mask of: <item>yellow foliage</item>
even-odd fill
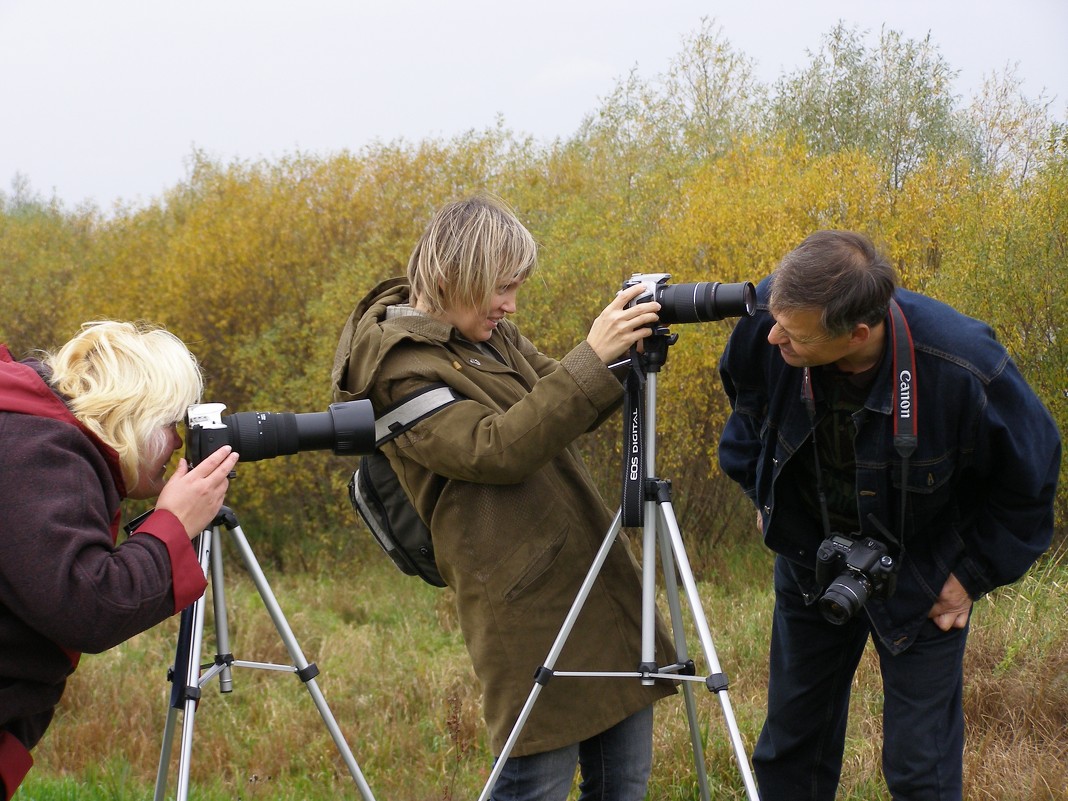
[[[411,248],[433,210],[446,200],[482,188],[510,201],[539,242],[541,271],[524,291],[517,320],[528,336],[550,355],[562,356],[584,336],[594,318],[632,272],[668,272],[673,283],[760,281],[806,234],[821,227],[865,230],[892,256],[906,286],[929,292],[992,324],[1065,427],[1068,364],[1063,333],[1068,312],[1062,287],[1066,252],[1068,167],[1063,143],[1053,145],[1046,164],[1023,182],[978,173],[968,161],[927,160],[894,190],[875,158],[856,149],[814,154],[797,140],[750,136],[709,157],[687,161],[673,150],[658,158],[659,139],[642,140],[642,126],[620,121],[569,141],[538,148],[500,129],[411,146],[399,143],[325,157],[296,154],[271,162],[219,164],[197,153],[189,178],[143,209],[123,209],[107,220],[89,210],[70,213],[40,204],[0,203],[0,338],[19,352],[60,344],[84,320],[101,317],[149,319],[166,325],[191,345],[207,372],[206,400],[226,403],[229,411],[322,412],[330,401],[329,370],[337,335],[351,308],[379,279],[403,273]],[[659,382],[660,467],[685,493],[678,507],[712,531],[729,523],[737,493],[717,474],[716,443],[728,411],[716,367],[732,323],[727,322],[681,325]],[[320,452],[241,466],[230,500],[273,538],[279,559],[298,531],[302,554],[352,519],[343,494],[351,463]],[[619,432],[611,422],[583,445],[609,501],[618,496]]]

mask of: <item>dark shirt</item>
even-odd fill
[[[857,429],[853,416],[863,408],[879,368],[878,363],[870,369],[856,374],[845,373],[831,365],[813,368],[812,375],[816,397],[816,417],[813,437],[808,438],[793,461],[797,473],[796,478],[805,489],[800,496],[810,515],[817,520],[822,519],[818,494],[821,488],[827,503],[830,532],[849,534],[860,531],[856,486],[856,458],[854,445]],[[813,452],[813,441],[818,455],[818,464]]]

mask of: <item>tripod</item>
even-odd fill
[[[219,514],[199,537],[198,553],[201,567],[211,582],[217,649],[213,664],[201,675],[201,658],[205,612],[206,593],[182,612],[175,662],[169,676],[172,689],[153,801],[163,801],[178,711],[183,713],[176,800],[187,801],[189,790],[189,779],[195,714],[203,686],[218,674],[221,693],[232,692],[232,668],[237,667],[279,671],[295,673],[306,686],[364,801],[375,801],[350,749],[315,680],[319,672],[315,664],[307,662],[286,619],[232,510],[223,506]],[[260,596],[294,664],[290,666],[235,660],[230,650],[223,575],[221,532],[223,525],[229,531],[256,586]]]
[[[694,682],[701,682],[719,697],[738,767],[750,801],[759,801],[757,790],[727,692],[728,682],[720,667],[675,514],[670,501],[670,482],[655,477],[656,397],[656,375],[666,360],[667,350],[678,338],[661,327],[644,340],[645,353],[632,353],[633,367],[627,383],[625,421],[635,421],[633,436],[624,440],[634,445],[635,461],[625,467],[623,500],[545,660],[535,673],[535,682],[491,772],[478,801],[487,800],[544,687],[552,677],[633,678],[651,685],[656,678],[681,681],[689,725],[691,742],[702,801],[709,801],[709,790],[693,688]],[[643,525],[642,574],[642,634],[640,664],[636,672],[597,673],[553,670],[626,518],[628,525]],[[656,547],[658,543],[678,662],[667,666],[655,665],[656,580]],[[696,677],[694,663],[688,658],[676,575],[681,578],[704,655],[712,673],[706,677]],[[628,472],[641,487],[636,506],[627,481]],[[644,382],[644,398],[639,390]],[[628,408],[635,403],[634,415]]]

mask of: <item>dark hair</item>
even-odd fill
[[[769,302],[772,311],[794,311],[804,309],[820,309],[822,326],[834,337],[849,332],[858,324],[876,325],[885,319],[897,282],[894,269],[866,235],[850,231],[822,230],[812,234],[783,258],[774,273]]]

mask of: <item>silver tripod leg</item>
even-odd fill
[[[681,681],[690,727],[690,738],[702,801],[709,800],[708,777],[697,719],[697,709],[691,685],[693,681],[703,681],[712,690],[711,680],[671,673],[592,673],[552,671],[575,624],[619,533],[623,512],[618,511],[571,606],[542,666],[538,670],[531,690],[486,782],[478,801],[487,801],[525,725],[543,688],[553,676],[592,676],[642,679],[673,678]],[[656,519],[660,519],[663,530],[659,536],[665,582],[679,662],[687,662],[686,643],[682,629],[682,615],[675,575],[676,567],[674,556],[678,556],[678,573],[683,577],[692,614],[713,676],[722,675],[693,575],[670,504],[655,504],[660,513],[646,516],[646,529],[653,526],[656,541]],[[717,689],[728,726],[745,789],[751,801],[758,801],[756,789],[726,689]],[[648,549],[643,555],[643,562],[656,559],[656,549]]]
[[[279,605],[241,528],[234,520],[230,528],[232,538],[294,665],[288,666],[234,660],[229,653],[229,642],[222,576],[220,529],[218,525],[200,535],[200,564],[206,575],[210,565],[216,619],[219,656],[214,666],[201,675],[200,661],[203,639],[205,594],[192,605],[192,631],[185,678],[186,696],[183,705],[182,734],[176,800],[187,801],[189,792],[189,779],[195,711],[201,688],[215,676],[220,675],[221,692],[228,692],[232,690],[231,666],[295,672],[307,688],[364,801],[374,801],[373,795],[315,679],[319,668],[307,661]],[[166,723],[154,801],[163,801],[167,780],[167,767],[171,751],[178,708],[172,703]],[[176,664],[175,671],[182,667]]]
[[[646,375],[645,438],[645,476],[655,487],[648,487],[644,511],[643,584],[643,659],[653,654],[652,615],[655,602],[655,546],[659,538],[662,565],[676,645],[678,661],[685,662],[688,658],[682,631],[682,617],[676,575],[682,580],[693,620],[711,673],[704,683],[719,697],[738,766],[750,801],[758,801],[757,789],[727,692],[727,683],[719,663],[674,511],[670,502],[669,483],[656,480],[657,372]],[[709,801],[709,791],[693,693],[688,681],[682,681],[702,801]]]
[[[212,551],[210,562],[214,620],[216,640],[216,665],[220,666],[219,675],[220,682],[219,689],[220,693],[231,693],[233,688],[231,662],[232,658],[229,637],[228,617],[223,569],[223,554],[221,539]],[[220,537],[219,529],[216,529],[216,538]]]
[[[670,538],[671,548],[677,561],[677,572],[682,581],[691,609],[694,624],[707,661],[713,676],[721,676],[722,672],[707,621],[701,606],[696,583],[684,546],[680,530],[671,503],[662,503],[657,506],[659,519]],[[749,799],[755,801],[759,798],[756,786],[727,691],[725,686],[716,691],[723,711],[736,759]],[[668,584],[675,584],[672,579]]]
[[[297,674],[302,678],[322,718],[363,798],[367,801],[374,801],[373,795],[314,677],[318,672],[317,668],[309,665],[266,579],[239,524],[232,529],[231,535],[288,652],[295,665]]]
[[[560,630],[541,668],[537,672],[535,683],[496,761],[478,801],[487,801],[526,722],[544,685],[552,675],[552,670],[561,653],[600,571],[621,528],[621,511],[617,513],[576,596]],[[637,678],[641,675],[634,671],[630,676]]]
[[[685,663],[689,659],[686,641],[683,632],[683,619],[677,584],[674,578],[676,574],[674,560],[670,542],[666,536],[659,537],[662,564],[665,577],[665,593],[667,597],[677,658],[679,662]],[[692,683],[682,681],[682,686],[687,714],[692,748],[697,774],[701,801],[711,801],[700,728],[698,724],[697,710]]]
[[[193,725],[197,699],[199,695],[199,663],[203,626],[205,596],[201,595],[187,611],[193,619],[188,632],[193,638],[187,645],[189,649],[185,666],[180,665],[177,659],[173,668],[175,672],[185,667],[184,685],[185,689],[196,688],[196,693],[184,699],[177,798],[188,798],[189,760],[191,752]],[[169,707],[166,721],[153,801],[163,801],[167,783],[168,767],[173,746],[174,733],[177,722],[178,706],[172,703]],[[214,542],[219,538],[219,528],[204,530],[199,537],[198,556],[201,568],[207,574]],[[178,682],[180,677],[175,675],[172,680]]]

